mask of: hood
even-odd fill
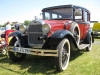
[[[51,26],[51,28],[49,33],[49,37],[53,32],[60,30],[64,30],[65,26],[65,24],[71,23],[73,21],[69,20],[45,20],[43,21]]]
[[[43,21],[51,26],[51,31],[60,30],[64,29],[65,24],[67,23],[71,23],[73,21],[69,20],[45,20]]]

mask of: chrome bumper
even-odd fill
[[[58,57],[58,50],[53,50],[47,49],[49,50],[45,49],[39,49],[27,48],[23,48],[10,46],[7,48],[8,51],[20,53],[28,54],[40,56],[49,56]],[[17,50],[16,52],[14,49],[15,47]]]

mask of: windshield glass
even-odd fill
[[[72,19],[73,9],[71,8],[61,8],[57,9],[48,10],[44,12],[43,13],[43,19]]]

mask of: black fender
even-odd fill
[[[62,38],[67,35],[71,35],[73,37],[72,33],[70,31],[66,30],[60,30],[55,32],[49,37],[52,38]]]
[[[16,32],[12,32],[11,35],[10,33],[8,37],[14,36],[15,37],[21,37],[23,34],[19,31],[14,31]]]
[[[13,32],[7,36],[9,37],[13,37],[12,39],[14,42],[16,38],[17,41],[20,41],[22,45],[26,45],[27,44],[28,45],[27,35],[23,34],[19,31],[14,31],[16,32]]]
[[[92,41],[94,44],[94,38],[92,30],[92,29],[91,27],[88,31],[88,32],[84,41],[84,43],[89,44],[90,44],[89,38],[90,40],[90,34],[92,37]]]
[[[75,40],[73,35],[70,31],[66,30],[61,30],[54,32],[46,41],[43,47],[44,48],[46,48],[50,46],[50,45],[53,46],[54,44],[55,48],[54,46],[55,49],[59,43],[60,43],[63,38],[67,38],[69,41],[71,46],[71,50],[75,50],[74,49],[76,50],[78,47]]]

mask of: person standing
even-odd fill
[[[5,28],[6,32],[8,30],[11,30],[11,26],[9,21],[8,21]]]
[[[20,30],[19,29],[20,24],[18,22],[14,25],[16,30]]]
[[[4,38],[5,36],[5,40],[8,44],[9,37],[8,39],[8,36],[11,32],[12,31],[11,28],[10,22],[8,21],[5,28],[5,34]]]

